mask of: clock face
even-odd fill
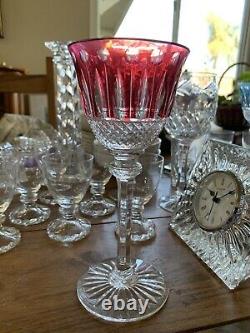
[[[210,231],[219,229],[225,225],[234,214],[238,208],[240,203],[242,191],[241,183],[234,174],[228,171],[216,171],[209,174],[205,177],[202,180],[197,186],[197,188],[193,198],[193,209],[196,220],[202,228]]]

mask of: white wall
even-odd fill
[[[4,38],[0,40],[0,63],[4,61],[9,65],[16,67],[23,68],[32,74],[41,74],[45,72],[45,57],[52,54],[44,47],[44,42],[50,40],[75,40],[89,37],[89,0],[2,0],[2,10],[4,34]]]

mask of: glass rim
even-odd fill
[[[164,161],[164,157],[161,154],[149,152],[144,152],[146,153],[142,153],[139,157],[139,162],[141,158],[151,158],[149,157],[153,158],[153,157],[158,159],[154,161],[156,162],[155,163],[161,162]]]
[[[202,76],[211,76],[215,77],[218,75],[214,72],[204,71],[194,71],[196,70],[192,71],[194,70],[188,71],[187,69],[187,74],[190,74],[188,73],[195,75],[200,76],[204,75]],[[181,75],[183,75],[185,71],[181,73],[183,74]]]
[[[47,152],[43,154],[42,153],[41,159],[44,160],[49,157],[56,156],[61,157],[65,157],[65,154],[62,153],[58,151],[53,151],[49,152],[49,151]],[[84,160],[88,162],[93,160],[94,159],[94,155],[89,153],[83,152],[82,151],[83,156],[87,158],[84,158]]]
[[[117,40],[138,41],[151,42],[168,45],[174,45],[184,49],[189,53],[190,53],[190,49],[182,44],[176,42],[164,41],[160,40],[143,38],[129,37],[103,37],[99,38],[88,38],[71,42],[67,45],[69,49],[73,45],[86,42],[112,40]]]

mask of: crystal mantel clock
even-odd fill
[[[192,250],[199,258],[205,262],[210,269],[225,283],[228,288],[233,289],[242,281],[246,279],[250,276],[250,213],[249,206],[250,184],[250,151],[235,145],[220,143],[216,141],[210,140],[204,149],[202,154],[193,169],[184,194],[178,203],[176,212],[172,219],[170,224],[171,228]]]

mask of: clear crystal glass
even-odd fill
[[[61,144],[62,146],[62,139],[59,134],[53,127],[48,130],[44,131],[46,130],[39,128],[33,128],[33,127],[27,132],[26,137],[36,140],[37,149],[38,155],[38,161],[44,153],[45,153],[52,149],[58,149]],[[39,192],[38,199],[39,197],[39,202],[40,202],[47,205],[54,205],[56,204],[48,190],[45,186],[44,182],[42,181],[41,183],[42,187]]]
[[[86,273],[82,275],[78,281],[77,288],[78,297],[83,306],[91,313],[105,320],[116,322],[125,322],[141,320],[150,316],[159,311],[169,297],[164,277],[155,267],[139,259],[135,260],[131,257],[131,232],[134,179],[140,174],[141,165],[138,161],[138,155],[154,142],[162,129],[169,114],[174,100],[175,91],[182,66],[189,52],[187,48],[177,44],[148,40],[111,38],[82,41],[70,44],[69,49],[75,65],[82,99],[83,110],[98,141],[111,151],[114,156],[114,160],[110,165],[110,171],[116,177],[118,185],[118,208],[119,224],[118,253],[116,259],[107,260],[99,264],[91,265]],[[141,302],[145,305],[143,311],[140,306]],[[118,300],[121,307],[116,307]]]
[[[239,82],[240,96],[241,101],[241,105],[243,112],[245,118],[248,122],[250,125],[250,82]],[[249,139],[250,135],[250,131],[246,132],[248,133],[243,133],[242,136],[242,140],[243,146],[249,149],[250,149]]]
[[[93,147],[94,162],[93,171],[92,177],[90,183],[90,189],[91,197],[81,202],[80,207],[81,212],[85,215],[95,217],[108,215],[114,212],[116,206],[114,201],[108,198],[104,197],[105,187],[111,177],[111,174],[109,170],[109,164],[112,162],[113,158],[109,151],[99,144],[97,140],[94,140]]]
[[[145,151],[147,153],[155,154],[159,154],[160,156],[161,152],[161,141],[163,141],[159,138],[158,138],[154,141],[156,142],[154,142],[149,146],[148,147]]]
[[[38,163],[39,151],[39,147],[40,143],[36,140],[32,138],[25,137],[21,137],[16,140],[16,148],[18,151],[20,157],[18,174],[18,178],[17,189],[20,194],[20,200],[22,204],[13,209],[10,214],[10,219],[12,223],[19,225],[27,226],[41,223],[47,220],[50,214],[50,210],[48,207],[38,204],[37,203],[38,192],[41,186],[42,180],[42,173]]]
[[[53,41],[49,41],[45,42],[45,46],[50,49],[53,55],[53,61],[55,65],[57,100],[57,127],[59,132],[67,143],[82,144],[82,114],[76,74],[69,51],[67,46],[69,42]]]
[[[155,225],[153,221],[144,217],[144,206],[151,200],[155,193],[159,184],[163,169],[164,158],[160,155],[157,154],[145,153],[138,159],[142,166],[142,170],[140,174],[135,178],[135,182],[133,195],[132,218],[132,230],[131,239],[134,243],[144,241],[151,239],[155,237]],[[116,232],[119,236],[119,225],[117,225]]]
[[[159,138],[157,138],[151,145],[146,148],[145,153],[157,154],[160,155],[161,153],[161,148],[160,150],[161,144],[161,139]],[[107,192],[108,197],[112,199],[115,202],[117,202],[117,188],[115,187],[116,188],[109,189],[108,194]]]
[[[172,193],[171,197],[163,196],[160,200],[160,207],[166,210],[173,211],[179,198],[185,187],[189,171],[193,168],[193,162],[188,158],[190,152],[190,148],[194,140],[207,134],[210,130],[210,122],[214,119],[217,107],[218,91],[217,93],[216,75],[212,73],[194,72],[184,72],[179,82],[173,110],[166,123],[165,129],[172,139],[171,144],[171,173]]]
[[[243,111],[244,116],[246,120],[250,123],[250,82],[239,82],[240,93],[241,103],[241,104]]]
[[[0,146],[0,254],[8,251],[15,247],[19,243],[21,239],[21,233],[16,228],[12,227],[7,227],[3,226],[5,219],[5,212],[9,206],[15,193],[16,187],[17,176],[18,164],[18,157],[14,149],[10,144],[4,144]]]
[[[82,149],[75,148],[75,150],[69,149],[68,151],[60,152],[59,151],[45,154],[42,158],[42,163],[41,163],[46,184],[55,201],[59,204],[60,217],[50,222],[47,228],[48,236],[52,239],[61,242],[65,245],[83,239],[90,233],[91,225],[89,221],[77,215],[78,205],[83,198],[88,188],[92,173],[93,160],[93,156],[89,154],[85,154]]]

